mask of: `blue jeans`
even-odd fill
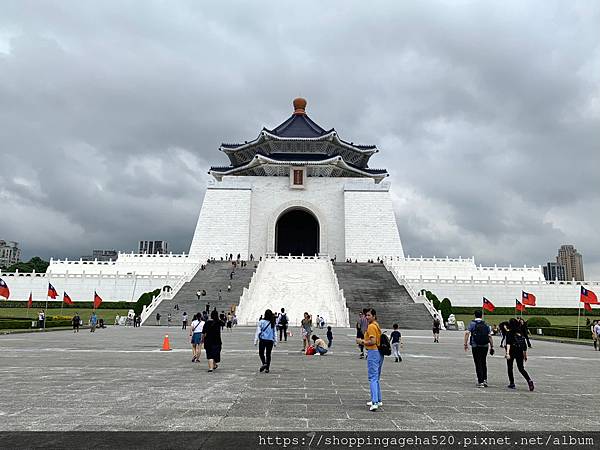
[[[378,349],[373,350],[367,350],[367,361],[368,377],[370,386],[371,398],[372,403],[378,403],[382,401],[382,398],[380,384],[380,379],[384,358],[380,353]]]

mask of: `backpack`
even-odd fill
[[[515,346],[515,348],[521,351],[527,351],[527,345],[526,340],[524,336],[519,334],[516,334],[514,338]]]
[[[279,324],[283,326],[287,325],[288,323],[287,313],[286,315],[285,313],[280,316]]]
[[[439,319],[436,318],[433,323],[433,325],[435,328],[439,328],[440,327],[440,323]]]
[[[314,346],[308,346],[306,350],[306,355],[314,355],[316,352],[316,350]]]
[[[387,335],[383,333],[382,333],[380,337],[380,343],[378,347],[379,353],[383,356],[390,356],[391,354],[391,347],[389,339]]]
[[[474,329],[471,335],[472,335],[473,343],[477,346],[487,346],[489,343],[489,330],[487,324],[483,321],[476,321]]]

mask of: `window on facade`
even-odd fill
[[[294,170],[293,173],[293,184],[296,185],[303,185],[303,171],[301,170]]]

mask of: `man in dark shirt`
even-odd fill
[[[395,362],[399,362],[403,360],[402,359],[400,353],[401,339],[401,335],[398,324],[393,324],[393,330],[390,336],[391,338],[392,354],[395,358]]]

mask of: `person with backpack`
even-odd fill
[[[366,310],[366,318],[368,326],[363,339],[357,338],[356,341],[358,345],[364,345],[367,351],[367,368],[371,397],[371,401],[367,403],[370,411],[376,411],[382,404],[382,398],[380,384],[380,380],[384,357],[379,348],[383,342],[381,330],[377,321],[376,311],[371,308]],[[389,341],[386,335],[385,340],[387,343],[387,350],[389,350]]]
[[[259,345],[259,356],[262,364],[259,370],[261,372],[269,373],[270,369],[272,348],[277,345],[277,334],[275,330],[275,316],[271,310],[267,309],[264,314],[262,319],[258,323],[254,340],[254,345]]]
[[[401,362],[402,358],[400,354],[401,338],[401,332],[399,331],[399,327],[396,322],[393,326],[393,330],[391,334],[391,340],[392,354],[395,358],[395,362]]]
[[[75,333],[79,332],[80,322],[81,320],[79,314],[76,312],[72,319],[72,325],[74,333]]]
[[[489,350],[490,355],[494,355],[493,341],[490,327],[482,320],[482,311],[478,310],[474,312],[475,319],[469,325],[464,337],[464,349],[466,353],[470,344],[476,371],[477,379],[477,387],[481,388],[488,387],[487,378],[487,355]]]
[[[437,314],[434,317],[432,326],[433,338],[434,338],[433,342],[435,343],[439,343],[439,336],[441,325],[440,319],[439,318]]]
[[[279,342],[286,341],[287,341],[287,330],[289,321],[287,315],[286,311],[285,313],[285,308],[281,308],[281,313],[279,316],[278,326],[279,334]]]
[[[507,361],[507,367],[509,382],[508,389],[516,389],[513,372],[513,363],[516,362],[519,371],[527,382],[530,391],[534,391],[534,383],[527,372],[524,367],[524,361],[527,361],[527,353],[528,345],[523,330],[522,326],[516,318],[510,318],[508,325],[508,331],[506,341],[506,348],[505,357]]]

